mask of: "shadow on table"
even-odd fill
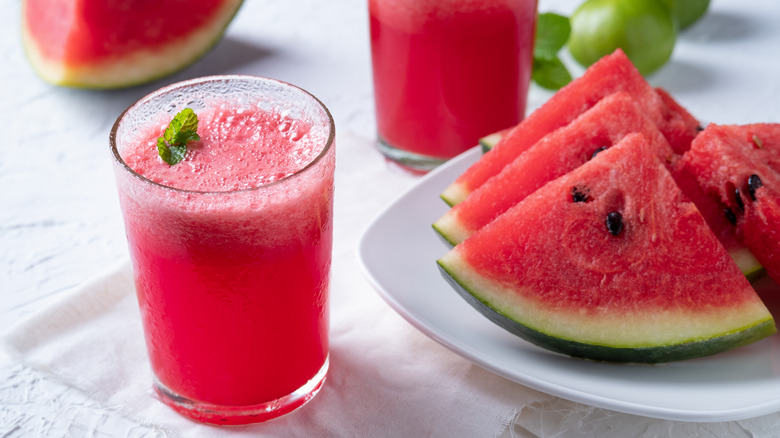
[[[673,58],[670,62],[655,74],[651,79],[652,85],[661,87],[674,94],[680,91],[698,91],[711,89],[714,83],[715,75],[710,71],[696,64],[682,61]]]
[[[698,22],[678,34],[678,41],[683,41],[690,46],[699,47],[705,50],[709,46],[716,45],[726,47],[730,44],[749,39],[754,39],[766,29],[758,23],[755,17],[747,14],[733,13],[727,13],[715,10],[709,12]],[[653,83],[674,93],[682,91],[699,91],[711,89],[715,86],[716,72],[695,63],[682,61],[674,57],[671,61],[652,77]]]
[[[678,39],[694,42],[727,43],[731,41],[737,41],[753,36],[760,31],[760,27],[756,23],[755,17],[748,14],[730,14],[720,11],[710,11],[698,22],[680,33]]]
[[[274,57],[277,53],[269,48],[231,36],[227,36],[215,46],[215,47],[200,60],[180,73],[168,78],[166,82],[174,82],[191,78],[210,75],[240,73],[244,67],[262,60]]]

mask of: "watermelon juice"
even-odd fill
[[[537,0],[369,0],[371,46],[379,149],[389,158],[412,169],[427,170],[477,144],[479,138],[519,123],[525,115],[526,99],[531,76]]]
[[[235,424],[264,421],[300,407],[320,389],[328,366],[328,291],[332,241],[333,178],[335,157],[333,120],[325,107],[314,97],[295,87],[267,79],[237,76],[224,76],[190,81],[162,89],[134,104],[116,121],[111,138],[118,192],[125,222],[141,316],[157,392],[162,400],[178,411],[197,420],[221,424]],[[175,114],[187,105],[198,115],[200,141],[190,142],[185,159],[171,166],[158,157],[156,141]]]

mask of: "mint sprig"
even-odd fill
[[[534,49],[532,78],[534,82],[546,89],[557,90],[569,83],[572,79],[571,75],[563,63],[558,57],[558,53],[568,41],[571,30],[569,19],[564,16],[553,13],[542,13],[538,15]]]
[[[169,165],[175,165],[185,158],[187,150],[187,142],[200,140],[200,136],[197,134],[198,120],[197,116],[191,108],[185,108],[174,116],[162,136],[157,139],[157,148],[159,156]]]

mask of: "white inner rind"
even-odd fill
[[[503,136],[503,133],[497,132],[484,137],[479,140],[480,145],[492,149],[500,140]]]
[[[750,250],[745,247],[732,250],[728,253],[740,269],[746,276],[750,276],[759,272],[763,268],[759,261],[755,257]]]
[[[433,224],[434,229],[442,235],[449,242],[454,245],[461,242],[471,235],[474,231],[464,227],[461,221],[459,221],[453,209],[451,209]]]
[[[649,309],[645,312],[626,313],[623,309],[598,309],[598,314],[594,314],[594,309],[586,309],[565,311],[533,299],[536,295],[533,290],[516,290],[496,283],[480,275],[467,263],[456,247],[440,259],[440,263],[457,282],[478,299],[500,314],[527,327],[550,336],[584,343],[621,348],[664,346],[715,338],[745,330],[772,319],[771,315],[757,295],[753,300],[743,302],[740,307],[695,308],[695,304],[686,308]]]
[[[449,186],[442,192],[441,197],[444,200],[451,206],[457,205],[464,200],[469,193],[468,191],[462,184],[455,182]]]
[[[44,80],[57,85],[90,88],[114,88],[139,84],[168,75],[194,62],[216,43],[242,3],[242,0],[226,0],[208,23],[164,46],[140,50],[117,57],[109,57],[102,61],[86,65],[69,66],[57,60],[46,58],[26,25],[22,25],[22,40],[27,56],[35,70]]]

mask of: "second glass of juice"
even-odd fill
[[[156,91],[128,108],[115,122],[110,139],[120,203],[124,217],[139,306],[156,389],[161,400],[182,414],[200,421],[219,424],[241,424],[268,420],[296,409],[313,397],[323,384],[328,366],[328,299],[332,241],[335,152],[333,119],[323,103],[300,88],[276,80],[247,76],[217,76],[186,81]],[[189,141],[183,161],[170,166],[158,156],[157,141],[176,114],[187,107],[198,116],[198,141]]]
[[[536,19],[537,0],[368,0],[373,73],[379,149],[388,158],[412,170],[427,171],[478,143],[479,138],[518,124],[525,115],[527,93],[530,82]]]

